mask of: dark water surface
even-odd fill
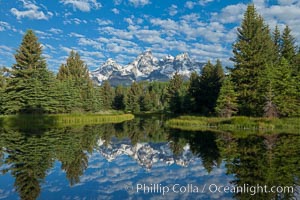
[[[0,129],[0,199],[46,199],[178,199],[300,199],[300,135],[284,133],[271,135],[248,135],[208,131],[196,132],[173,130],[164,127],[164,120],[162,116],[157,117],[138,118],[121,124],[113,124],[79,127],[54,128],[45,130],[36,130]]]

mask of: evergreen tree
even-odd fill
[[[155,99],[151,99],[151,96],[149,90],[146,90],[144,94],[141,98],[141,111],[150,111],[153,107],[153,100]]]
[[[172,112],[177,114],[182,112],[182,96],[181,91],[183,83],[183,77],[176,72],[173,76],[169,83],[167,87],[166,97],[169,104],[169,110]]]
[[[134,82],[133,82],[126,96],[125,105],[126,103],[126,111],[129,111],[135,113],[140,112],[140,101],[142,92],[142,88],[141,87],[138,83]]]
[[[190,105],[188,109],[189,111],[194,112],[200,111],[199,107],[200,106],[196,103],[199,102],[201,98],[200,87],[200,76],[195,72],[193,72],[190,77],[189,82],[189,83],[188,89],[187,96],[185,99],[185,105],[189,103],[190,103]]]
[[[235,63],[234,68],[231,70],[232,80],[237,87],[238,98],[240,107],[240,114],[247,115],[262,116],[263,110],[264,94],[258,92],[263,85],[259,85],[262,73],[268,64],[272,64],[276,58],[274,43],[271,38],[270,32],[268,26],[264,22],[263,18],[257,13],[253,4],[249,4],[247,8],[240,28],[238,28],[238,34],[237,41],[233,45],[233,52],[234,56],[230,59]]]
[[[282,34],[282,39],[281,37],[282,42],[281,51],[281,56],[287,60],[290,64],[293,64],[294,59],[296,55],[296,49],[297,47],[295,45],[295,39],[291,34],[291,29],[287,26],[286,26]]]
[[[62,64],[57,75],[57,80],[68,82],[67,85],[68,85],[73,88],[74,87],[76,88],[77,94],[74,93],[73,105],[78,105],[82,106],[75,109],[79,111],[79,112],[83,110],[86,111],[93,111],[96,109],[92,106],[95,106],[95,99],[94,94],[95,94],[92,81],[89,77],[89,74],[88,69],[84,62],[84,61],[81,60],[80,55],[76,52],[72,50],[69,56],[66,61],[66,64]],[[70,83],[72,83],[75,85],[70,85]]]
[[[274,88],[274,103],[276,106],[280,116],[284,116],[283,117],[299,115],[299,111],[300,107],[299,103],[299,99],[297,99],[297,86],[296,79],[293,75],[293,69],[292,65],[288,63],[287,59],[282,58],[276,69],[272,69],[274,74],[274,84],[273,82]]]
[[[102,102],[102,106],[104,110],[108,110],[112,109],[112,106],[114,98],[114,92],[112,88],[109,83],[109,81],[104,81],[102,86],[101,87],[101,94]]]
[[[265,93],[265,101],[263,109],[264,113],[264,117],[272,118],[276,117],[274,118],[278,117],[279,113],[278,112],[277,105],[275,105],[275,99],[274,101],[275,93],[274,83],[275,81],[275,74],[277,74],[278,73],[274,71],[279,69],[275,67],[268,65],[265,70],[264,75],[262,80],[264,85],[265,85],[264,91]]]
[[[280,56],[280,53],[282,44],[281,35],[280,31],[277,25],[276,25],[274,30],[272,40],[273,38],[274,45],[276,56],[279,60]]]
[[[116,87],[115,94],[113,102],[113,108],[117,110],[125,110],[125,89],[120,85]]]
[[[229,76],[224,79],[221,89],[220,90],[219,98],[218,96],[216,107],[215,110],[219,117],[231,117],[232,115],[237,113],[237,106],[238,108],[237,101],[237,95],[235,91],[234,90],[234,86],[231,80],[231,77]]]
[[[8,80],[7,86],[5,90],[5,99],[6,103],[4,107],[6,113],[18,113],[22,112],[29,113],[50,113],[55,112],[57,104],[56,100],[52,97],[54,85],[54,79],[53,74],[48,71],[45,60],[42,56],[42,46],[35,35],[32,30],[28,30],[25,35],[20,46],[15,55],[16,64],[12,65],[11,76]]]
[[[3,105],[4,107],[5,101],[4,97],[5,93],[6,79],[4,76],[5,70],[4,68],[0,68],[0,114],[3,114],[4,110]]]
[[[207,115],[211,115],[214,111],[214,107],[215,109],[217,99],[220,91],[221,86],[224,76],[224,72],[220,61],[218,60],[215,66],[210,61],[203,67],[201,76],[200,77],[199,88],[199,92],[200,98],[198,98],[196,103],[198,104],[201,113]]]

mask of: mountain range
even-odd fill
[[[119,140],[113,137],[110,142],[106,143],[106,141],[102,139],[98,139],[96,150],[107,160],[111,162],[119,156],[125,155],[129,156],[139,164],[139,165],[148,170],[152,168],[153,164],[160,162],[164,163],[168,165],[172,165],[175,164],[179,166],[186,167],[197,158],[191,151],[188,143],[183,148],[181,153],[175,155],[171,148],[171,142],[153,143],[137,143],[133,145],[129,139],[125,139]]]
[[[131,85],[132,82],[137,81],[167,81],[177,72],[182,75],[187,80],[192,72],[197,72],[199,75],[204,64],[191,59],[187,53],[183,53],[176,56],[167,55],[160,59],[154,57],[151,51],[145,51],[139,55],[130,63],[124,66],[117,63],[117,62],[110,58],[98,68],[90,73],[91,78],[100,85],[106,80],[108,80],[112,86],[116,86],[120,84],[125,85]]]

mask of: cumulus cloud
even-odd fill
[[[247,6],[246,4],[238,3],[240,4],[230,5],[229,5],[223,8],[219,14],[213,15],[213,20],[215,20],[220,21],[220,22],[225,24],[228,23],[236,23],[241,21],[242,19]]]
[[[54,15],[53,14],[53,13],[48,11],[42,12],[44,11],[41,11],[39,6],[28,0],[21,0],[21,1],[23,4],[23,9],[25,10],[19,10],[16,8],[11,8],[10,12],[17,17],[17,19],[25,18],[41,20],[47,20]]]
[[[69,5],[68,4],[72,5],[75,10],[77,9],[84,12],[88,12],[92,10],[92,9],[96,9],[96,10],[102,7],[102,4],[98,2],[96,1],[98,0],[61,0],[59,1],[65,5]]]
[[[150,0],[129,0],[129,3],[133,4],[135,7],[142,7],[151,3]]]

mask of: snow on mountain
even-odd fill
[[[188,78],[193,71],[200,73],[201,69],[204,64],[195,61],[191,59],[187,53],[183,53],[178,55],[174,57],[170,55],[168,55],[159,60],[153,56],[152,52],[148,50],[137,56],[137,58],[126,66],[122,66],[115,61],[111,59],[109,59],[102,65],[97,69],[90,74],[93,80],[100,84],[105,80],[109,80],[110,84],[115,86],[119,84],[130,85],[134,81],[140,81],[144,80],[151,81],[167,81],[173,76],[176,71],[180,74],[184,76],[184,78]]]
[[[132,145],[129,139],[118,140],[114,138],[107,144],[105,144],[105,140],[99,139],[98,142],[98,146],[96,149],[104,158],[111,162],[119,156],[126,155],[131,157],[141,166],[147,169],[151,169],[154,163],[160,162],[164,162],[168,165],[176,164],[180,166],[187,167],[190,163],[194,161],[196,157],[191,152],[189,144],[185,145],[182,152],[178,155],[174,155],[170,147],[170,143],[139,143]]]

